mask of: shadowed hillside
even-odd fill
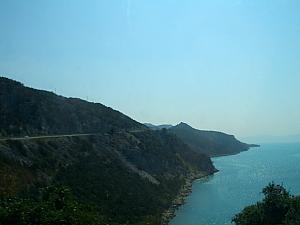
[[[15,136],[51,134],[82,133],[103,132],[107,132],[113,129],[119,130],[130,129],[146,129],[146,127],[121,113],[99,103],[91,103],[80,99],[72,98],[67,98],[53,94],[55,93],[24,87],[21,83],[2,77],[0,80],[0,100],[1,104],[0,111],[0,134],[3,136]]]
[[[236,139],[233,135],[229,135],[221,132],[216,131],[212,131],[198,130],[192,127],[185,123],[181,122],[181,123],[175,126],[169,125],[158,125],[158,126],[147,123],[145,125],[149,128],[153,130],[157,130],[168,129],[168,132],[175,134],[179,138],[189,146],[193,150],[205,154],[209,156],[219,156],[235,154],[239,153],[239,152],[248,150],[251,147],[258,147],[258,145],[251,145],[243,143]]]
[[[0,195],[32,196],[42,187],[53,185],[63,185],[70,188],[81,203],[94,205],[100,217],[107,224],[154,224],[161,224],[161,214],[171,206],[173,201],[187,181],[187,177],[211,174],[216,171],[210,159],[205,155],[192,151],[187,145],[174,135],[164,130],[158,131],[152,131],[143,125],[116,111],[100,104],[90,103],[82,100],[62,97],[49,92],[25,87],[21,83],[4,78],[0,78],[0,127],[2,139],[0,143]],[[93,135],[81,136],[64,136],[52,138],[29,139],[24,136],[69,134],[76,133],[94,133]],[[5,139],[4,137],[15,137],[23,136],[22,140]]]
[[[249,145],[241,142],[236,139],[233,135],[229,135],[221,132],[214,131],[210,131],[198,130],[193,128],[187,124],[181,123],[177,125],[170,128],[169,129],[170,132],[176,134],[183,141],[192,149],[197,152],[203,153],[212,156],[218,156],[234,154],[247,150],[254,145]]]

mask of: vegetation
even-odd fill
[[[4,78],[0,78],[0,136],[23,136],[84,133],[96,133],[96,135],[89,136],[15,140],[0,140],[0,194],[15,196],[12,203],[15,209],[22,208],[18,211],[33,216],[35,212],[27,211],[32,208],[37,210],[44,206],[44,202],[34,198],[24,198],[34,190],[53,185],[61,185],[69,187],[77,200],[85,205],[94,205],[102,220],[111,225],[141,225],[146,224],[155,225],[160,224],[162,212],[170,207],[175,197],[181,189],[187,177],[193,174],[203,175],[210,174],[216,171],[209,157],[193,151],[177,137],[166,130],[154,131],[122,114],[104,105],[91,103],[78,99],[70,99],[48,92],[25,87],[21,83]],[[67,209],[62,214],[68,213]]]
[[[221,132],[211,131],[198,130],[193,128],[187,124],[181,123],[168,129],[172,133],[173,133],[184,142],[193,150],[210,156],[216,156],[234,154],[238,153],[242,151],[248,150],[250,146],[255,146],[253,145],[249,145],[241,142],[236,139],[233,135],[229,135]]]
[[[52,92],[44,91],[26,87],[20,83],[0,76],[0,100],[1,104],[0,111],[0,136],[27,136],[53,134],[89,133],[98,132],[107,132],[113,129],[117,130],[134,129],[146,129],[146,127],[117,111],[98,103],[93,103],[74,98],[68,98],[56,95]]]
[[[300,198],[292,195],[282,186],[272,183],[263,189],[264,199],[256,204],[247,207],[240,213],[235,216],[232,221],[237,225],[300,225]]]
[[[2,166],[0,163],[0,174],[6,175],[0,177],[0,181],[3,185],[1,192],[5,193],[16,194],[53,183],[57,183],[71,188],[77,198],[82,202],[96,205],[98,210],[107,220],[109,224],[159,224],[161,214],[171,203],[184,183],[185,179],[189,174],[196,173],[208,174],[216,171],[207,157],[191,151],[178,138],[162,131],[147,131],[133,134],[127,132],[87,137],[79,137],[24,141],[8,141],[0,143],[0,152],[9,149],[9,155],[2,155]],[[138,173],[139,171],[155,179],[158,183]],[[130,167],[134,166],[135,170]]]
[[[42,189],[35,198],[31,197],[1,196],[0,201],[0,224],[3,225],[88,225],[102,225],[106,224],[104,218],[100,216],[92,206],[79,203],[68,188],[61,186],[53,186]]]

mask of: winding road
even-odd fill
[[[56,138],[67,137],[71,137],[86,136],[99,135],[99,133],[88,133],[86,134],[70,134],[56,135],[52,135],[38,136],[34,136],[28,137],[30,136],[18,137],[14,137],[0,138],[0,141],[17,140],[24,140],[41,139]]]
[[[78,134],[71,134],[53,135],[49,135],[33,136],[15,137],[10,137],[0,138],[0,141],[10,141],[27,140],[44,139],[55,138],[68,137],[72,137],[89,136],[93,136],[100,135],[100,133],[83,133],[85,134],[80,133]],[[144,132],[146,130],[132,130],[127,132],[134,133]],[[104,135],[109,135],[106,133],[104,133]],[[116,133],[120,133],[122,132],[118,132]],[[103,136],[103,133],[102,134]]]

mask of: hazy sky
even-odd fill
[[[21,81],[27,85],[42,89],[55,90],[62,95],[84,98],[110,106],[141,122],[176,124],[182,120],[197,128],[219,130],[235,134],[239,137],[261,135],[279,135],[300,134],[300,0],[293,0],[132,0],[84,0],[80,1],[70,0],[0,0],[0,74]]]

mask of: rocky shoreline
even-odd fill
[[[203,174],[203,173],[194,174],[190,174],[186,179],[185,183],[179,193],[173,201],[169,209],[168,209],[162,214],[161,225],[168,225],[170,221],[174,218],[176,214],[176,210],[182,205],[185,203],[186,198],[192,191],[192,185],[195,180],[214,174],[216,172],[218,172],[218,170],[215,171],[211,173],[207,173]]]

